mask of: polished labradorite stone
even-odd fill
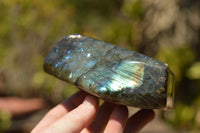
[[[173,94],[173,84],[174,78],[173,74],[169,68],[167,64],[136,52],[119,47],[81,35],[77,34],[73,34],[65,37],[54,46],[51,51],[46,58],[44,64],[44,70],[48,73],[58,78],[63,80],[75,84],[79,88],[88,92],[89,93],[108,101],[120,104],[142,108],[149,109],[155,109],[170,108],[172,102]]]

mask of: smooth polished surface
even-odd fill
[[[63,80],[74,84],[81,89],[86,91],[105,100],[116,103],[131,106],[148,109],[156,109],[171,108],[173,100],[173,86],[174,76],[167,64],[136,52],[119,47],[81,35],[77,34],[73,34],[65,37],[54,46],[51,51],[46,58],[44,64],[44,70],[48,73],[58,78]]]

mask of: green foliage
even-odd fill
[[[128,16],[133,19],[141,19],[144,15],[143,5],[143,1],[139,0],[126,0],[125,4],[124,2],[123,10],[124,14]]]
[[[174,72],[176,77],[176,81],[178,81],[182,80],[182,79],[186,73],[185,73],[188,68],[195,59],[195,55],[193,50],[188,47],[184,46],[180,47],[164,47],[158,52],[157,57],[158,59],[164,62],[167,62],[171,68],[173,72]]]
[[[9,112],[0,110],[0,133],[4,132],[4,131],[10,127],[12,122],[11,121],[11,114]]]
[[[186,105],[181,103],[178,103],[170,113],[169,112],[165,112],[165,117],[167,118],[167,122],[171,124],[177,128],[177,129],[182,130],[199,130],[199,116],[198,116],[200,112],[200,107],[199,109],[200,104],[195,104],[191,106]]]
[[[200,62],[198,61],[199,62],[194,62],[190,68],[188,69],[187,73],[186,73],[188,78],[193,79],[200,79],[200,70],[199,72],[200,68]]]
[[[200,109],[200,105],[199,98],[200,88],[199,83],[198,85],[199,80],[193,81],[188,82],[190,83],[185,84],[187,78],[194,79],[198,79],[199,73],[199,62],[195,62],[195,51],[192,49],[188,47],[184,46],[180,47],[172,47],[164,48],[158,53],[157,58],[163,61],[168,63],[175,75],[176,79],[176,84],[175,103],[174,108],[171,113],[165,113],[165,117],[167,121],[173,125],[173,126],[178,128],[181,130],[190,130],[194,129],[199,130],[198,126],[197,117],[197,113],[198,115]]]

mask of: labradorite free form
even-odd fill
[[[79,88],[88,92],[89,93],[108,101],[120,104],[142,108],[149,109],[159,109],[166,108],[168,99],[172,99],[173,91],[173,82],[174,78],[173,74],[167,64],[133,51],[129,50],[110,44],[97,40],[78,34],[74,34],[64,37],[63,39],[56,43],[46,58],[44,64],[44,70],[48,73],[58,78],[68,82],[75,84]]]

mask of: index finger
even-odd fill
[[[50,125],[57,120],[68,113],[69,112],[75,108],[80,104],[81,104],[86,96],[86,93],[82,91],[80,91],[78,92],[73,95],[68,99],[63,102],[52,109],[47,113],[44,117],[37,125],[32,131],[32,132],[36,132]]]

